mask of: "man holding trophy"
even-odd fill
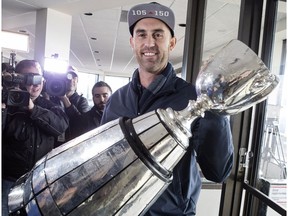
[[[173,12],[168,7],[155,3],[135,5],[128,13],[128,22],[131,35],[130,42],[139,66],[134,73],[131,82],[118,90],[110,97],[103,114],[101,126],[78,137],[53,150],[36,163],[32,170],[20,178],[9,194],[9,210],[12,215],[50,215],[57,216],[67,215],[71,216],[88,215],[156,215],[163,216],[196,215],[196,206],[201,188],[201,181],[198,163],[204,176],[209,180],[221,183],[229,176],[233,163],[233,147],[229,121],[226,115],[233,115],[245,110],[264,99],[274,89],[278,82],[277,77],[273,76],[255,53],[244,44],[236,40],[230,42],[202,67],[196,81],[196,87],[177,77],[172,66],[168,61],[170,51],[175,47],[174,27],[175,23]]]
[[[164,109],[169,107],[178,111],[184,109],[188,104],[188,100],[196,100],[197,97],[195,87],[176,76],[175,72],[172,66],[168,61],[169,55],[177,43],[174,34],[174,29],[175,21],[173,11],[169,8],[157,3],[150,3],[135,6],[129,11],[128,18],[129,29],[131,34],[130,43],[139,65],[138,69],[134,72],[132,81],[112,95],[107,105],[102,120],[102,124],[123,116],[133,118],[137,116],[160,108]],[[157,200],[150,208],[145,215],[196,215],[196,205],[201,187],[200,173],[197,167],[198,162],[205,177],[209,180],[216,182],[223,182],[228,176],[231,170],[233,162],[233,146],[229,122],[227,117],[209,112],[205,112],[205,117],[196,121],[191,128],[193,136],[190,140],[189,146],[186,153],[173,170],[173,181]]]

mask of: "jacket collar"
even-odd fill
[[[176,76],[175,72],[170,62],[169,64],[169,61],[166,67],[162,73],[148,86],[147,90],[148,90],[153,93],[151,94],[156,94],[164,87],[166,82],[173,77]],[[132,79],[132,85],[135,90],[137,89],[138,92],[142,92],[143,88],[140,82],[139,73],[139,71],[140,70],[136,69],[133,74]],[[175,89],[174,88],[174,87],[170,85],[171,86],[167,86],[164,88],[173,88],[169,90]]]

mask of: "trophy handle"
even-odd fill
[[[169,132],[177,141],[182,147],[183,149],[187,149],[189,145],[189,140],[192,136],[190,127],[193,122],[200,117],[204,117],[205,110],[210,110],[213,106],[213,102],[207,95],[203,94],[198,97],[196,101],[194,100],[189,100],[188,104],[186,108],[180,111],[176,111],[170,108],[164,109],[157,109],[157,113],[162,123],[166,128]]]

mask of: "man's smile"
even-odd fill
[[[157,54],[155,53],[150,52],[146,53],[146,52],[142,54],[145,56],[155,56]]]

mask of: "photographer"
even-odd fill
[[[77,128],[78,128],[71,119],[75,118],[75,116],[78,116],[90,110],[90,108],[87,99],[81,95],[80,96],[77,92],[78,77],[76,68],[72,66],[69,66],[66,73],[67,77],[66,82],[66,93],[64,96],[50,97],[53,102],[60,105],[65,108],[64,109],[70,120],[69,127],[66,131],[65,134],[65,140],[58,140],[60,145],[61,143],[62,142],[66,142],[76,137],[77,132],[78,134]]]
[[[68,126],[68,118],[63,109],[59,106],[46,99],[40,95],[43,87],[44,78],[36,83],[26,82],[18,85],[21,88],[27,90],[30,96],[27,106],[16,105],[10,106],[3,101],[2,102],[2,119],[6,121],[6,122],[2,129],[2,215],[8,215],[8,194],[10,189],[17,180],[34,166],[36,162],[54,148],[55,138],[64,132]],[[33,79],[35,77],[40,77],[43,75],[39,62],[32,60],[22,60],[16,65],[15,70],[16,74],[24,75]]]

